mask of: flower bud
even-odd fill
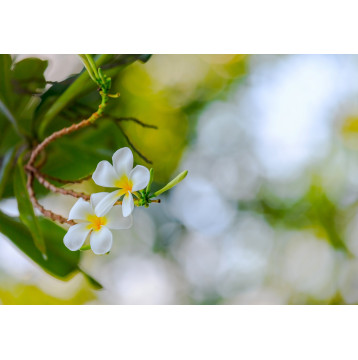
[[[171,181],[165,186],[161,189],[155,192],[151,197],[156,197],[175,186],[183,180],[186,176],[188,172],[187,170],[186,170],[181,173],[175,178]]]

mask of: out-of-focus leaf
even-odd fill
[[[313,183],[308,192],[303,197],[293,204],[286,204],[280,199],[271,198],[271,199],[264,198],[251,202],[239,202],[239,209],[245,211],[250,211],[262,214],[271,225],[276,226],[281,226],[287,228],[301,229],[303,228],[313,230],[317,236],[325,239],[336,249],[341,250],[347,254],[352,255],[339,232],[338,225],[340,213],[336,206],[332,203],[319,185]]]
[[[18,147],[11,147],[6,153],[2,160],[0,171],[0,199],[2,198],[5,188],[10,178],[14,168],[13,164],[16,153]]]
[[[17,281],[10,287],[4,287],[0,288],[0,297],[3,305],[80,305],[85,304],[96,299],[96,297],[92,290],[86,286],[81,287],[77,289],[76,293],[72,296],[64,298],[59,298],[51,295],[40,289],[40,287],[30,284],[22,284]]]
[[[151,55],[152,54],[115,54],[117,55],[112,55],[112,57],[109,61],[105,62],[102,66],[103,69],[109,69],[122,65],[129,64],[137,60],[138,60],[144,63],[148,61],[150,59]]]
[[[46,253],[46,248],[42,233],[39,226],[38,219],[35,215],[34,210],[26,186],[26,177],[22,163],[22,157],[20,157],[18,161],[15,169],[14,180],[14,191],[17,201],[21,220],[29,229],[33,239],[36,246],[41,252],[45,257]]]
[[[43,166],[43,172],[52,176],[68,180],[75,180],[86,176],[94,171],[99,161],[103,160],[104,155],[100,153],[96,147],[91,148],[83,145],[78,142],[74,142],[67,139],[61,139],[60,146],[56,146],[49,154],[49,161]]]
[[[14,129],[17,134],[20,135],[25,133],[19,126],[17,121],[14,116],[2,100],[0,98],[0,114],[2,114],[3,115],[5,119],[7,119]]]
[[[313,185],[307,195],[308,199],[312,205],[309,215],[310,218],[314,218],[317,222],[324,230],[326,234],[328,240],[334,248],[342,250],[347,253],[350,253],[346,245],[337,228],[338,210],[334,203],[330,201],[326,194],[323,191],[322,187],[317,185]]]
[[[6,54],[0,54],[0,99],[2,99],[5,104],[10,105],[9,102],[10,97],[11,99],[11,84],[10,80],[11,76],[11,68],[12,60],[10,55]]]
[[[33,113],[38,104],[39,100],[34,94],[38,94],[44,89],[46,82],[43,73],[47,66],[47,61],[43,61],[35,58],[25,59],[13,65],[13,61],[9,55],[0,55],[0,128],[2,128],[1,123],[7,121],[11,123],[17,134],[21,137],[32,138]]]
[[[41,101],[37,107],[35,113],[36,118],[38,118],[42,117],[44,113],[48,110],[60,95],[65,92],[65,91],[80,75],[81,74],[76,74],[62,81],[58,82],[53,82],[51,87],[45,92],[40,96]]]
[[[138,60],[139,60],[144,63],[145,63],[151,58],[152,54],[141,54],[140,56],[139,54]]]
[[[42,90],[46,86],[46,82],[45,78],[43,74],[46,69],[48,65],[48,60],[41,60],[37,58],[27,58],[15,64],[13,72],[13,83],[14,91],[19,94],[26,94],[30,95],[35,94]]]
[[[0,231],[7,237],[23,252],[30,258],[39,265],[47,272],[62,279],[67,277],[72,273],[78,270],[78,264],[80,256],[79,252],[72,252],[67,249],[63,243],[63,238],[66,232],[65,230],[51,221],[41,218],[39,218],[40,227],[44,236],[47,252],[47,259],[44,259],[40,251],[35,245],[30,232],[27,227],[18,221],[0,212]]]
[[[121,93],[121,97],[111,104],[107,114],[117,118],[124,117],[133,117],[138,119],[147,124],[155,125],[158,129],[147,128],[143,127],[132,121],[125,121],[118,123],[131,142],[137,149],[141,153],[152,162],[151,166],[155,169],[155,181],[159,186],[163,186],[170,178],[177,167],[178,163],[187,140],[188,122],[186,115],[179,109],[172,106],[163,94],[152,90],[153,84],[151,78],[143,65],[137,63],[125,69],[118,78],[113,81],[113,88]],[[134,152],[135,159],[140,165],[148,166],[148,164]],[[131,146],[129,143],[125,143],[126,146]]]
[[[103,286],[96,280],[91,276],[81,269],[80,270],[81,272],[87,280],[95,289],[99,290],[103,288]]]

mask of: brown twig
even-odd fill
[[[74,124],[68,127],[55,132],[46,138],[32,150],[29,160],[25,167],[27,174],[27,188],[33,205],[41,211],[43,215],[61,223],[67,223],[73,226],[74,222],[66,219],[60,215],[54,213],[44,208],[37,200],[33,187],[34,175],[42,185],[52,191],[66,195],[70,195],[79,198],[84,198],[85,200],[89,200],[91,196],[84,194],[75,192],[75,191],[59,188],[47,181],[34,165],[39,154],[44,151],[49,144],[62,136],[70,134],[80,129],[90,125],[99,118],[103,116],[103,112],[108,100],[108,94],[101,91],[102,102],[99,106],[97,111],[92,114],[88,119],[82,120],[79,124]]]
[[[51,211],[44,208],[38,201],[35,195],[34,189],[33,188],[33,184],[34,176],[32,172],[28,172],[27,183],[27,187],[29,194],[30,199],[34,206],[45,216],[52,219],[52,220],[57,221],[63,224],[66,223],[70,225],[74,225],[76,223],[72,220],[68,220],[60,215],[56,214]]]
[[[133,144],[130,140],[129,138],[124,131],[122,127],[118,124],[117,125],[120,129],[124,137],[128,143],[134,151],[135,152],[145,161],[150,164],[152,164],[152,161],[147,158],[140,152],[139,151]]]
[[[120,125],[119,123],[123,121],[131,121],[145,128],[148,128],[157,130],[158,128],[157,126],[150,124],[145,123],[138,119],[134,117],[114,117],[116,116],[106,114],[105,117],[111,120],[116,122],[118,126],[129,145],[133,150],[140,157],[145,161],[150,164],[152,164],[152,161],[150,160],[141,153],[135,146],[131,141],[128,136]],[[88,106],[83,104],[79,104],[80,107],[88,111],[92,111],[91,107]]]
[[[39,182],[39,183],[49,190],[53,192],[58,193],[65,195],[69,195],[74,197],[77,198],[82,198],[87,201],[90,199],[90,196],[86,194],[77,192],[69,189],[60,188],[47,181],[39,171],[35,168],[28,165],[24,168],[31,172],[32,172]]]
[[[142,121],[137,118],[133,117],[117,117],[112,115],[106,114],[105,117],[111,120],[118,122],[126,121],[130,121],[135,123],[143,127],[144,128],[148,128],[157,130],[158,128],[156,125],[148,124]],[[86,105],[82,104],[78,104],[79,107],[85,110],[89,111],[93,111],[94,110],[90,107]],[[79,112],[77,112],[77,116],[79,116],[82,114]]]
[[[91,120],[90,119],[86,119],[79,122],[81,123],[71,125],[71,126],[60,130],[55,132],[48,137],[41,143],[35,147],[31,154],[30,159],[27,165],[29,167],[33,167],[36,159],[39,154],[52,142],[58,138],[63,137],[61,136],[67,135],[80,129],[91,124]]]
[[[143,122],[136,118],[132,117],[115,117],[106,115],[106,117],[107,117],[120,122],[121,121],[131,121],[136,123],[145,128],[157,129],[159,128],[155,125],[147,124]]]
[[[47,174],[41,173],[42,177],[55,181],[59,183],[66,184],[76,184],[81,183],[85,181],[90,179],[92,176],[92,174],[89,175],[84,177],[77,180],[66,180],[55,177]]]

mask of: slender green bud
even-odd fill
[[[146,193],[148,194],[150,191],[152,182],[153,182],[154,173],[154,169],[152,167],[150,170],[150,178],[148,184],[146,188]]]
[[[89,63],[89,64],[91,67],[96,79],[98,80],[99,78],[97,67],[93,59],[92,55],[88,54],[85,54],[86,57]]]
[[[156,197],[175,186],[183,180],[186,176],[188,172],[187,170],[186,170],[181,173],[175,178],[171,181],[165,186],[161,189],[152,194],[151,197]]]
[[[92,69],[88,61],[86,56],[80,54],[81,61],[82,61],[89,75],[94,82],[97,83],[97,81]]]

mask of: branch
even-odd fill
[[[32,172],[28,172],[27,184],[27,188],[30,198],[31,201],[34,206],[35,207],[40,210],[41,213],[45,216],[52,219],[53,221],[57,221],[63,224],[66,223],[70,225],[72,225],[77,224],[72,220],[68,220],[60,215],[56,214],[51,211],[44,208],[38,201],[35,195],[33,187],[33,181],[34,177]]]
[[[92,174],[89,175],[81,178],[77,180],[66,180],[58,178],[55,177],[47,174],[41,173],[40,173],[42,177],[55,181],[59,183],[68,184],[74,184],[81,183],[84,181],[91,179],[92,175]]]
[[[159,128],[155,125],[147,124],[143,122],[136,118],[132,117],[115,117],[106,115],[106,117],[110,118],[116,121],[131,121],[136,123],[145,128],[148,128],[157,129]]]
[[[28,165],[24,168],[29,172],[32,172],[39,182],[43,186],[51,191],[56,193],[60,193],[64,195],[68,195],[72,196],[76,198],[82,198],[87,201],[91,198],[90,197],[89,195],[83,193],[79,193],[69,189],[60,188],[47,181],[39,171],[35,168]]]
[[[152,164],[152,161],[151,161],[147,158],[141,153],[139,151],[133,144],[130,140],[129,138],[124,131],[122,127],[118,124],[117,124],[126,140],[128,143],[137,154],[145,161],[150,164]]]
[[[52,191],[66,195],[70,195],[79,198],[84,198],[85,200],[89,200],[90,196],[82,193],[78,193],[74,191],[59,188],[47,181],[45,178],[34,165],[38,156],[43,152],[48,145],[55,140],[61,137],[72,133],[80,129],[90,125],[98,119],[103,116],[103,112],[108,102],[108,96],[107,91],[100,91],[102,99],[101,103],[98,107],[98,110],[91,115],[88,119],[83,120],[79,123],[55,132],[46,138],[32,150],[29,160],[25,167],[27,174],[27,188],[32,204],[41,211],[43,215],[61,223],[67,223],[71,225],[76,224],[72,220],[70,221],[61,216],[46,209],[37,201],[33,187],[34,175],[42,185]]]

